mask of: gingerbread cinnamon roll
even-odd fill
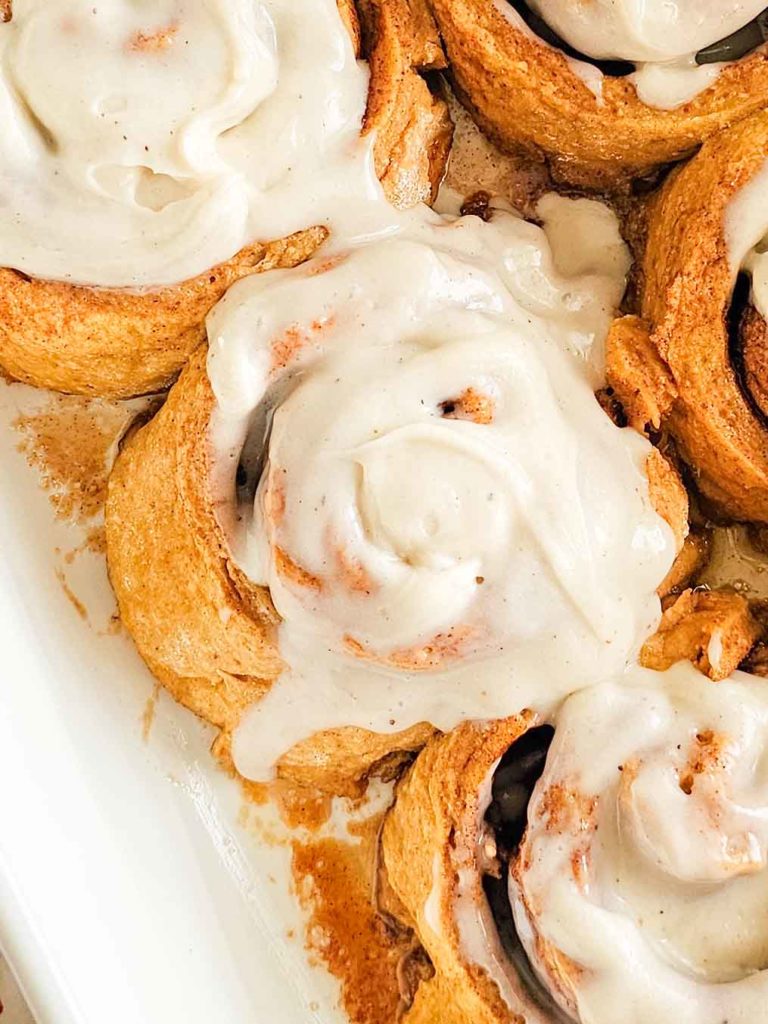
[[[568,699],[550,726],[528,713],[495,724],[466,723],[450,734],[430,741],[401,783],[382,835],[387,875],[434,963],[435,977],[420,984],[406,1022],[576,1022],[610,1024],[628,1017],[637,1022],[759,1020],[764,1014],[767,974],[765,904],[768,882],[765,767],[768,744],[768,692],[763,681],[740,672],[715,685],[685,662],[662,674],[636,668],[625,679],[586,689]]]
[[[586,360],[591,346],[598,346],[623,287],[625,266],[597,272],[588,252],[569,278],[556,271],[546,232],[509,214],[497,213],[489,225],[474,217],[424,223],[413,237],[402,236],[237,284],[208,319],[209,353],[196,355],[157,416],[126,443],[110,483],[107,517],[109,567],[123,619],[150,667],[178,698],[231,735],[234,764],[247,779],[265,779],[278,772],[339,792],[354,788],[382,758],[419,747],[435,728],[447,730],[463,718],[497,717],[525,704],[548,707],[568,690],[623,668],[659,620],[658,588],[687,529],[685,496],[674,477],[652,472],[659,506],[668,509],[672,527],[654,510],[646,468],[661,458],[639,434],[613,425],[595,400]],[[547,219],[574,211],[573,201],[549,197],[540,212]],[[575,208],[604,220],[606,209],[582,199]]]
[[[556,178],[587,187],[614,186],[692,153],[704,139],[768,104],[768,62],[764,43],[768,35],[768,13],[762,0],[735,0],[725,3],[696,0],[668,4],[658,0],[642,4],[620,0],[429,0],[438,23],[458,91],[480,125],[502,146],[526,149],[547,160]]]
[[[768,521],[768,422],[766,418],[766,300],[764,240],[768,233],[768,114],[762,113],[709,141],[693,161],[673,175],[653,203],[643,264],[642,319],[629,318],[616,323],[608,340],[608,376],[629,417],[639,429],[662,430],[672,435],[698,486],[717,514],[736,520]]]
[[[81,0],[63,5],[42,0],[12,0],[0,24],[0,99],[4,128],[0,151],[3,198],[0,214],[0,368],[18,380],[60,390],[121,397],[166,387],[204,336],[204,316],[233,283],[247,274],[300,263],[315,251],[329,232],[370,233],[372,219],[386,217],[385,195],[400,208],[430,199],[442,173],[452,132],[444,102],[434,97],[421,72],[442,66],[442,52],[429,18],[402,0],[310,0],[299,10],[288,0],[161,0],[149,6],[109,0],[96,6]]]

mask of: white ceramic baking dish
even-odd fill
[[[266,845],[236,822],[243,803],[237,785],[215,768],[208,754],[211,733],[192,716],[161,695],[148,739],[142,738],[142,717],[154,685],[127,638],[105,632],[113,606],[102,557],[85,553],[66,566],[69,583],[89,608],[89,623],[82,620],[56,577],[64,553],[83,539],[75,528],[55,521],[48,500],[18,449],[19,436],[10,426],[20,409],[49,399],[20,386],[0,384],[0,941],[41,1024],[299,1024],[341,1021],[335,980],[305,962],[297,910],[289,891],[287,849]]]

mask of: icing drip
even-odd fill
[[[665,0],[591,0],[587,4],[580,0],[527,0],[530,6],[568,43],[586,55],[597,58],[622,59],[634,62],[664,63],[691,56],[701,49],[729,35],[755,18],[765,7],[764,0],[675,0],[674,4]]]

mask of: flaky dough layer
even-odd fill
[[[768,150],[768,113],[759,113],[707,142],[692,162],[675,172],[652,203],[642,271],[642,319],[628,317],[615,323],[607,342],[608,378],[634,426],[642,430],[665,430],[673,435],[686,462],[692,467],[698,487],[720,514],[733,519],[768,523],[768,428],[747,394],[732,362],[728,326],[734,282],[725,236],[725,218],[731,200],[764,167]]]

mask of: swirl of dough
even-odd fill
[[[768,693],[764,683],[739,672],[716,686],[683,663],[661,675],[637,669],[628,681],[598,686],[571,697],[557,717],[555,737],[528,809],[528,829],[510,873],[510,894],[517,928],[538,975],[573,1019],[601,1024],[621,1019],[629,1004],[637,1023],[675,1019],[685,1022],[758,1020],[763,1012],[768,984],[768,932],[764,923],[768,889],[768,807],[766,803],[766,767],[768,763]]]
[[[768,693],[764,682],[739,671],[716,685],[683,661],[663,673],[634,668],[619,679],[589,687],[568,698],[548,724],[529,711],[503,720],[463,723],[449,733],[431,739],[402,780],[381,837],[385,870],[434,966],[435,976],[421,983],[405,1020],[493,1024],[608,1024],[629,1018],[639,1024],[679,1019],[684,1023],[761,1020],[768,981],[768,938],[764,916],[768,890]]]
[[[765,155],[768,138],[768,116],[764,111],[706,143],[697,157],[670,178],[652,201],[643,263],[642,322],[633,317],[617,321],[608,339],[608,376],[630,419],[639,429],[664,430],[673,436],[682,455],[693,469],[696,484],[721,516],[759,522],[768,521],[768,346],[765,241],[768,224],[768,174]]]

